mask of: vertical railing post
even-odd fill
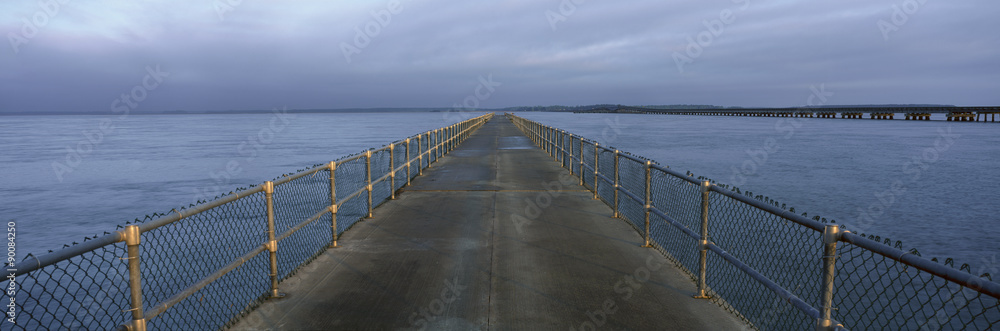
[[[564,158],[562,163],[563,167],[566,167],[572,170],[572,161],[571,157],[572,149],[572,140],[570,134],[567,132],[563,131],[563,140],[562,145],[564,149]]]
[[[652,161],[647,160],[645,166],[645,243],[642,247],[652,247],[650,243],[650,211],[652,207],[651,196],[651,169]]]
[[[545,139],[546,150],[550,157],[552,157],[552,148],[551,143],[552,145],[551,137],[552,133],[550,128],[546,126],[544,131],[545,133]]]
[[[554,131],[554,143],[556,147],[554,148],[555,154],[555,159],[560,162],[560,167],[563,167],[562,161],[563,161],[562,138],[563,135],[562,130],[557,129],[553,129]]]
[[[542,145],[541,136],[541,132],[538,123],[532,122],[531,121],[531,125],[533,134],[533,139],[536,145],[542,147],[544,151],[544,148]]]
[[[580,169],[579,173],[580,179],[580,185],[584,187],[584,179],[583,177],[585,172],[584,171],[584,161],[583,157],[584,151],[584,141],[581,136],[580,143],[579,168]]]
[[[145,331],[147,325],[144,316],[143,302],[141,286],[140,257],[141,251],[139,246],[141,242],[141,232],[138,225],[128,225],[123,232],[127,248],[127,267],[129,275],[129,285],[131,301],[131,307],[130,307],[132,318],[131,322],[128,326],[131,331]]]
[[[337,218],[338,208],[336,194],[336,184],[335,175],[337,162],[332,160],[329,164],[330,174],[329,178],[330,182],[330,192],[331,204],[329,208],[331,215],[331,227],[332,241],[329,247],[334,248],[338,247],[338,233]]]
[[[410,154],[410,138],[407,138],[405,142],[406,142],[406,153],[405,158],[407,166],[406,172],[407,180],[407,184],[405,185],[409,186],[411,182],[411,166],[412,166]]]
[[[418,176],[422,176],[423,162],[423,154],[422,141],[421,136],[422,138],[423,134],[421,134],[417,136],[418,155]]]
[[[551,134],[552,153],[552,157],[557,161],[559,161],[560,155],[559,147],[558,143],[559,137],[559,132],[556,128],[551,128],[550,134]]]
[[[558,136],[559,135],[558,142],[559,140],[560,159],[560,163],[561,167],[566,167],[567,163],[566,164],[567,151],[565,147],[565,141],[568,134],[563,130],[559,130]]]
[[[372,152],[370,149],[366,151],[366,180],[367,186],[368,208],[368,213],[367,218],[373,217],[373,188],[371,174],[371,162]]]
[[[568,135],[569,141],[569,157],[566,163],[568,166],[570,171],[570,175],[574,175],[574,166],[572,161],[574,156],[572,148],[573,137],[572,133]]]
[[[547,134],[545,129],[539,122],[539,134],[540,132],[539,140],[539,144],[543,150],[547,153],[548,153],[548,148],[547,144],[546,137]]]
[[[395,190],[396,192],[395,183],[395,177],[396,169],[395,164],[394,151],[395,143],[391,143],[389,146],[390,158],[390,199],[395,199]]]
[[[706,180],[701,183],[702,202],[701,215],[701,230],[699,244],[699,272],[697,289],[698,293],[693,298],[705,299],[709,298],[706,293],[707,258],[708,244],[708,214],[710,193],[711,183]]]
[[[542,136],[540,138],[541,144],[543,145],[543,149],[548,155],[549,153],[549,149],[547,137],[548,135],[548,130],[540,124],[539,123]]]
[[[821,292],[821,312],[820,317],[817,321],[817,330],[832,330],[834,326],[834,322],[832,318],[832,303],[834,291],[834,285],[836,265],[836,254],[837,244],[841,235],[838,224],[829,224],[824,227],[823,236],[824,249],[823,260],[823,274]]]
[[[599,173],[599,143],[595,141],[594,146],[594,178],[592,186],[594,194],[593,200],[599,199],[598,187]]]
[[[620,151],[616,149],[614,153],[614,184],[613,205],[614,217],[616,218],[620,217],[618,205],[619,205],[619,190],[620,186],[619,173],[619,169]]]
[[[267,221],[267,232],[268,240],[266,245],[269,252],[270,264],[270,270],[269,274],[271,283],[270,294],[269,299],[276,299],[284,297],[284,294],[278,292],[277,249],[277,242],[275,239],[275,223],[274,200],[273,196],[274,190],[274,185],[272,181],[266,181],[263,186],[265,194]]]
[[[557,143],[558,135],[558,131],[554,128],[549,127],[549,132],[550,138],[549,142],[550,142],[551,157],[557,161],[559,157],[558,154],[558,147]]]

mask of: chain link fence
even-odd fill
[[[529,137],[556,159],[571,166],[587,188],[610,207],[616,216],[626,221],[698,285],[699,293],[735,314],[755,329],[774,330],[829,329],[958,330],[988,330],[1000,325],[1000,284],[993,281],[989,273],[974,274],[968,264],[955,269],[950,259],[942,263],[924,258],[915,250],[904,251],[901,243],[870,235],[850,233],[848,227],[830,222],[818,216],[807,218],[769,198],[692,176],[578,136],[544,125],[509,114],[509,118]]]
[[[15,305],[4,309],[15,316],[0,322],[2,330],[83,329],[91,330],[116,329],[186,330],[228,328],[280,291],[275,285],[321,254],[336,241],[336,237],[370,214],[373,208],[388,200],[423,169],[449,151],[493,116],[488,114],[440,129],[423,133],[388,145],[280,176],[271,182],[238,190],[214,199],[162,214],[153,214],[118,227],[115,232],[109,232],[40,256],[29,256],[15,265],[14,292],[4,291],[0,300]]]

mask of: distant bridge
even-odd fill
[[[996,122],[996,117],[1000,112],[1000,106],[978,107],[946,107],[942,106],[934,107],[827,107],[819,108],[811,107],[789,108],[738,108],[716,109],[660,109],[624,106],[613,108],[606,107],[589,110],[574,111],[578,113],[618,113],[651,114],[692,115],[725,116],[774,117],[782,117],[837,118],[854,119],[862,119],[866,113],[870,119],[894,119],[896,114],[902,114],[906,120],[930,120],[931,114],[946,114],[947,121],[980,121],[980,114],[983,121]]]

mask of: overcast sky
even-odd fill
[[[265,1],[261,0],[133,1],[40,1],[5,1],[0,6],[0,28],[5,42],[0,45],[0,111],[109,111],[127,104],[142,111],[260,109],[286,107],[293,109],[372,107],[452,107],[457,104],[499,107],[526,105],[577,105],[599,103],[648,104],[711,104],[729,106],[802,106],[815,88],[825,91],[825,104],[927,103],[965,105],[996,105],[1000,103],[1000,6],[997,0],[854,0],[820,1],[759,0],[625,1],[592,0],[418,1]]]

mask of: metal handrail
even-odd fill
[[[613,153],[617,156],[645,165],[649,168],[694,184],[705,185],[703,203],[707,213],[708,194],[713,191],[809,229],[822,233],[827,253],[835,252],[837,242],[845,242],[953,282],[982,294],[1000,298],[1000,284],[980,278],[968,273],[936,263],[928,259],[908,253],[848,231],[840,231],[837,225],[831,225],[801,216],[745,195],[711,184],[707,181],[699,181],[673,170],[607,146],[603,146],[578,134],[573,134],[507,113],[514,124],[540,146],[549,150],[549,155],[568,155],[570,160],[577,161],[581,169],[580,177],[582,183],[585,169],[593,171],[595,180],[599,178],[609,184],[616,183],[596,170],[599,149]],[[824,254],[823,309],[816,309],[712,242],[668,216],[656,207],[620,185],[614,185],[615,194],[622,193],[632,200],[645,205],[646,212],[656,215],[693,239],[702,239],[701,250],[713,252],[754,279],[810,317],[817,320],[817,325],[823,328],[843,330],[843,325],[829,317],[832,297],[835,262],[835,254]],[[568,135],[580,140],[581,150],[584,142],[594,145],[595,167],[584,163],[582,155],[573,155],[565,150],[562,144],[554,142],[561,138],[548,136],[538,132],[555,132]],[[597,196],[597,182],[592,189]],[[648,216],[646,238],[648,243]],[[614,175],[617,179],[617,162]],[[616,201],[614,208],[618,217]],[[703,223],[707,220],[703,213]],[[647,173],[647,191],[649,186]],[[704,265],[704,256],[700,264]]]
[[[405,167],[408,175],[413,161],[434,155],[436,161],[493,117],[490,113],[439,129],[425,132],[380,148],[353,155],[294,174],[286,175],[269,182],[222,196],[217,199],[172,212],[148,222],[128,226],[124,229],[40,256],[29,255],[26,259],[16,264],[16,276],[27,274],[48,266],[115,243],[127,242],[129,257],[129,282],[131,289],[133,321],[119,327],[131,330],[145,330],[147,322],[248,261],[264,251],[270,251],[272,256],[270,275],[276,287],[274,254],[278,243],[327,214],[333,215],[334,229],[334,242],[336,238],[336,223],[337,206],[371,190],[373,185],[393,177]],[[143,309],[140,284],[141,272],[139,268],[139,250],[141,234],[261,192],[266,193],[270,241],[264,243],[163,301]],[[300,178],[327,170],[331,171],[331,195],[333,194],[334,170],[338,165],[357,160],[364,157],[369,164],[368,168],[370,172],[370,160],[372,153],[393,149],[397,144],[405,144],[407,148],[407,159],[398,167],[392,167],[389,173],[373,181],[369,178],[366,186],[338,201],[334,195],[332,204],[274,237],[273,208],[270,201],[273,188]],[[435,137],[435,145],[429,146],[423,153],[409,154],[409,140],[423,136]],[[423,168],[422,162],[417,167]],[[393,194],[397,188],[392,187]]]
[[[277,249],[277,243],[287,238],[300,229],[318,220],[327,213],[331,213],[335,217],[337,213],[337,206],[358,196],[365,192],[369,192],[369,210],[371,210],[371,196],[372,186],[394,176],[396,171],[400,171],[402,167],[394,168],[387,174],[376,180],[370,179],[370,160],[373,153],[380,152],[393,147],[398,141],[378,149],[370,150],[358,155],[334,162],[333,167],[363,157],[367,157],[369,178],[367,185],[327,208],[322,210],[276,237],[269,243],[265,243],[226,267],[201,280],[197,283],[183,290],[163,303],[150,310],[140,322],[134,321],[129,325],[122,326],[133,331],[134,329],[145,330],[145,322],[155,317],[173,305],[181,301],[194,293],[265,250],[270,250],[272,254],[272,270],[274,270],[273,254]],[[316,167],[312,172],[307,171],[298,173],[291,176],[284,176],[280,179],[275,181],[273,185],[283,184],[310,174],[314,174],[322,170],[327,170],[331,168],[331,164]],[[491,118],[491,113],[475,118],[460,123],[477,122],[476,129]],[[437,144],[433,145],[434,150],[442,155],[447,152],[440,149],[447,143],[439,139]],[[272,273],[272,279],[276,286],[275,274]],[[277,295],[277,289],[273,288],[273,293]],[[441,157],[435,156],[435,162]],[[471,128],[462,132],[475,129]],[[269,214],[274,212],[269,210]],[[431,151],[430,147],[427,152]],[[391,190],[395,190],[395,186]]]

